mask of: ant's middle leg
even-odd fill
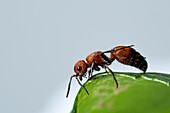
[[[96,63],[94,62],[91,66],[90,70],[88,71],[89,75],[88,79],[89,78],[93,76],[92,74],[94,70],[96,71],[100,71],[100,69]]]

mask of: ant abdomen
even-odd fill
[[[132,48],[131,49],[132,53],[129,60],[129,65],[133,66],[143,71],[144,72],[146,72],[147,68],[147,61],[145,59],[145,57],[144,57],[138,52]]]
[[[111,54],[111,59],[115,59],[114,58],[119,62],[123,64],[124,64],[128,65],[133,66],[143,71],[144,72],[146,72],[147,68],[147,63],[144,57],[138,52],[134,49],[129,47],[127,48],[126,48],[116,51],[112,53]],[[125,46],[119,46],[115,48],[115,50],[121,48]]]

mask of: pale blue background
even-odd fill
[[[80,86],[77,83],[77,81],[73,80],[70,94],[68,99],[65,98],[69,77],[74,74],[73,67],[76,62],[81,59],[85,59],[87,55],[94,51],[101,50],[107,50],[119,45],[127,45],[134,44],[136,49],[144,56],[146,56],[149,63],[148,71],[157,72],[170,73],[169,67],[170,59],[170,44],[170,0],[83,0],[26,0],[1,0],[0,3],[0,113],[67,113],[71,110],[75,96]],[[115,71],[119,71],[142,72],[134,68],[122,65],[116,62],[114,62],[110,67]]]

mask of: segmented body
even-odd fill
[[[114,48],[110,50],[101,52],[101,51],[94,52],[87,56],[86,58],[86,62],[83,60],[79,60],[76,64],[75,63],[74,70],[76,74],[71,76],[70,79],[69,85],[68,86],[68,90],[66,96],[67,98],[69,93],[72,79],[74,77],[76,78],[79,84],[86,92],[89,96],[89,94],[85,87],[81,84],[79,80],[82,80],[82,77],[86,77],[85,76],[87,72],[88,71],[89,73],[89,77],[91,77],[93,72],[93,70],[99,71],[100,70],[99,65],[107,71],[107,70],[112,74],[114,81],[115,79],[116,86],[118,89],[118,83],[115,76],[113,71],[107,66],[112,64],[111,63],[116,59],[119,62],[123,64],[124,64],[128,65],[133,66],[145,72],[147,68],[147,63],[144,57],[138,52],[135,49],[131,48],[133,45],[128,46],[119,46]],[[105,55],[105,53],[110,53],[111,55],[111,57],[110,58]],[[90,68],[89,72],[87,69],[87,68]]]
[[[144,72],[146,72],[147,68],[147,62],[143,56],[138,52],[134,49],[129,47],[130,48],[125,48],[117,51],[113,53],[111,53],[111,58],[113,62],[115,58],[118,62],[119,62],[123,64],[133,66],[143,71]],[[115,48],[115,50],[121,48],[125,46],[119,46]]]

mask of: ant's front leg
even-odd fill
[[[92,74],[94,69],[94,63],[92,63],[92,64],[89,71],[88,70],[89,75],[88,76],[88,80],[91,76],[92,78]]]

